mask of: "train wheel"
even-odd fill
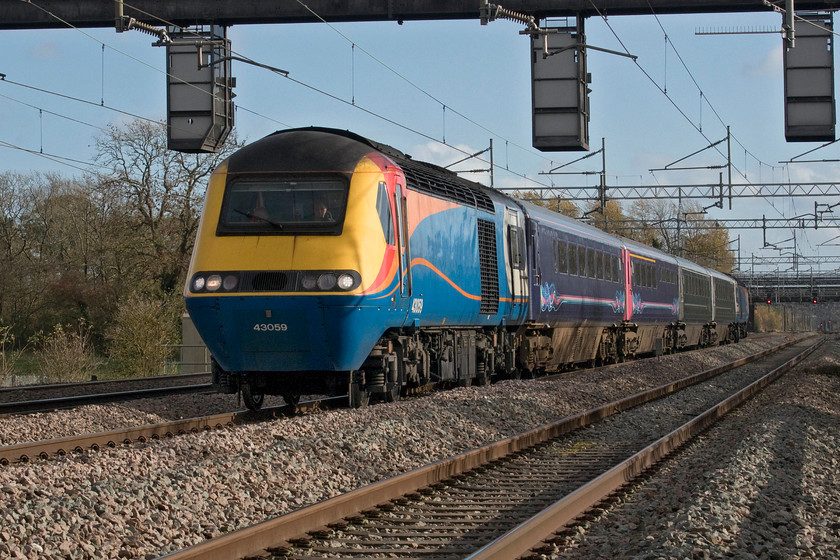
[[[387,402],[395,402],[400,400],[402,388],[404,381],[404,373],[398,370],[402,368],[398,368],[397,374],[395,375],[396,379],[387,383],[386,384],[386,390],[384,394],[384,400]]]
[[[300,401],[300,394],[283,394],[282,397],[286,403],[288,405],[292,406],[296,406]]]
[[[351,383],[349,389],[349,393],[348,395],[350,408],[359,408],[366,407],[369,403],[370,393],[364,389],[357,383]]]
[[[247,408],[253,411],[259,410],[262,406],[264,399],[264,395],[265,394],[253,391],[250,381],[243,382],[241,390],[244,403]]]
[[[370,396],[370,392],[363,387],[365,376],[363,371],[355,371],[350,374],[350,380],[348,392],[348,403],[350,408],[358,408],[365,407],[369,404]]]
[[[400,398],[401,387],[399,383],[389,383],[389,387],[384,394],[386,402],[397,402]]]

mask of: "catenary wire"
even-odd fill
[[[420,92],[451,112],[488,133],[502,139],[508,144],[512,145],[531,155],[547,161],[547,159],[529,149],[509,140],[502,135],[495,132],[442,101],[398,71],[381,60],[340,31],[337,27],[331,24],[301,1],[297,0],[299,4],[349,43],[353,49],[357,48],[373,60]],[[288,76],[282,76],[298,84],[367,113],[405,130],[465,154],[466,152],[445,141],[445,132],[443,141],[432,136],[418,131],[379,114],[372,110],[364,108],[355,103],[355,96],[348,102],[340,97],[295,79]],[[172,22],[127,3],[124,5],[167,26],[179,27]],[[497,169],[504,170],[518,177],[534,182],[536,186],[550,188],[550,185],[546,185],[528,176],[494,164]],[[482,158],[475,158],[489,166],[490,162]],[[232,53],[244,56],[243,54],[231,49]]]
[[[678,50],[665,29],[658,15],[648,0],[648,5],[656,21],[666,38],[682,66],[696,87],[703,97],[717,119],[724,127],[728,126],[724,121],[715,107],[711,102],[707,96],[703,94],[703,90],[699,84]],[[730,135],[735,141],[739,145],[760,164],[763,164],[772,167],[749,151],[739,139],[735,135],[730,133]]]
[[[87,168],[80,167],[67,162],[72,162],[88,166],[93,166],[111,169],[103,165],[48,153],[38,151],[22,147],[12,143],[0,139],[0,147],[4,147],[20,151],[46,159],[87,173],[91,173],[102,178],[110,178],[102,174]]]
[[[163,74],[208,95],[214,95],[214,94],[184,80],[175,76],[123,51],[108,44],[98,39],[89,33],[74,25],[34,2],[30,0],[26,0],[27,3],[42,11],[51,17],[70,28],[75,30],[104,47],[106,46],[116,52],[155,71]],[[284,126],[289,126],[282,122],[252,110],[247,111],[251,113]],[[137,117],[154,122],[159,122],[143,117]],[[130,113],[124,112],[124,114],[131,116],[135,116]]]
[[[695,130],[711,143],[711,141],[703,132],[688,116],[641,65],[635,58],[634,63],[650,82],[656,87]],[[623,49],[629,54],[629,51],[622,40],[593,0],[589,0],[590,3],[612,33]],[[785,218],[785,213],[777,207],[773,200],[766,197],[762,197],[776,213]],[[732,166],[748,183],[752,184],[746,175],[736,166],[733,163]],[[715,149],[722,157],[725,157],[716,146]],[[806,239],[808,238],[807,231],[803,231]]]
[[[366,113],[433,141],[440,142],[440,140],[401,124],[394,120],[383,116],[372,110],[361,107],[355,104],[349,103],[339,97],[320,89],[288,76],[283,76],[288,79],[313,91],[326,95],[335,100],[345,103]],[[63,24],[78,31],[87,37],[100,44],[105,45],[107,44],[97,39],[90,34],[84,31],[46,9],[33,2],[27,0],[27,2]],[[140,63],[154,70],[169,75],[164,71],[162,71],[143,61],[109,45],[108,47],[132,60]],[[507,170],[510,173],[544,187],[550,187],[540,182],[523,174]],[[284,123],[252,111],[248,111],[285,126],[289,126]],[[468,152],[444,143],[449,148],[466,154]],[[142,12],[164,23],[171,24],[162,19],[146,12]],[[485,160],[479,158],[480,162]],[[188,84],[194,87],[194,84]],[[83,101],[87,103],[93,102]]]
[[[34,105],[13,97],[2,94],[0,94],[0,97],[43,112],[61,118],[96,129],[107,132],[107,129],[97,125],[87,122],[78,119]],[[0,81],[4,81],[1,78]]]
[[[666,93],[663,89],[643,66],[637,60],[633,60],[636,66],[643,74],[668,100],[685,120],[705,139],[711,144],[712,142],[709,138],[691,119],[676,102],[671,96]],[[589,0],[593,8],[603,20],[623,49],[629,54],[629,51],[621,38],[595,3],[594,0]],[[752,184],[747,177],[736,165],[732,164],[733,169],[740,175],[750,184]],[[784,214],[766,197],[763,197],[771,206],[777,212],[784,218]],[[715,145],[714,149],[723,157],[725,157],[721,151]]]

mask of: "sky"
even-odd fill
[[[402,150],[418,159],[446,165],[488,147],[493,137],[496,187],[516,187],[597,185],[602,156],[598,155],[563,168],[575,174],[549,176],[541,173],[584,156],[585,152],[543,153],[531,147],[530,43],[520,24],[499,20],[482,27],[477,19],[461,21],[235,26],[227,30],[235,54],[288,71],[291,80],[261,68],[234,61],[236,126],[238,136],[252,142],[279,129],[312,125],[346,129]],[[593,50],[588,53],[591,95],[590,147],[593,152],[605,143],[607,186],[624,185],[717,184],[721,169],[650,172],[696,152],[732,133],[733,183],[836,182],[838,163],[782,164],[822,143],[785,143],[781,34],[697,35],[697,30],[780,29],[782,15],[770,13],[593,17],[585,21],[588,45],[634,54],[638,60]],[[7,76],[0,83],[0,172],[57,172],[67,176],[82,176],[82,169],[96,170],[93,146],[107,124],[121,124],[135,118],[111,109],[155,120],[165,121],[166,104],[164,48],[151,46],[155,39],[139,32],[118,33],[113,29],[0,30],[0,73]],[[710,208],[706,218],[727,220],[792,218],[815,210],[813,198],[740,198],[722,209]],[[827,229],[795,230],[797,251],[802,255],[840,256],[840,232]],[[764,247],[761,230],[730,230],[733,248],[740,246],[741,269],[750,270],[752,257],[777,257],[783,250]],[[726,164],[724,144],[720,153],[711,148],[689,158],[682,165],[700,167]],[[766,240],[792,252],[793,230],[768,230]],[[832,144],[801,159],[838,159],[838,147]],[[463,164],[461,170],[488,166],[474,160]],[[486,173],[468,176],[487,184]],[[838,268],[832,264],[815,269],[824,272]],[[41,154],[61,157],[60,163]],[[699,200],[702,207],[716,200]]]

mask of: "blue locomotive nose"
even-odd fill
[[[190,298],[187,303],[190,314],[194,319],[202,337],[221,367],[229,372],[272,371],[276,372],[313,370],[347,371],[359,368],[380,335],[378,330],[371,327],[378,316],[376,309],[356,305],[355,298],[346,297],[290,296],[252,296],[246,297]],[[353,338],[346,337],[346,333],[355,333]]]

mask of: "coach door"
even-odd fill
[[[506,274],[512,297],[511,308],[511,316],[516,317],[521,317],[527,309],[529,291],[527,258],[525,244],[524,216],[519,212],[510,208],[506,208],[504,221],[505,241]]]

